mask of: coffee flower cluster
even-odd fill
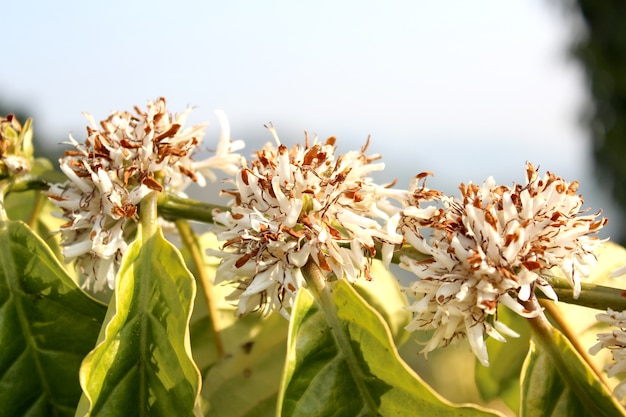
[[[241,144],[230,142],[227,124],[221,137],[216,155],[204,161],[196,162],[191,159],[205,133],[205,124],[182,128],[191,109],[175,116],[168,112],[163,97],[153,102],[149,102],[146,112],[136,108],[136,113],[124,112],[115,112],[98,125],[88,113],[87,138],[83,144],[79,143],[70,135],[70,140],[74,150],[68,150],[60,160],[60,168],[68,178],[67,182],[51,185],[47,196],[62,210],[62,215],[68,221],[61,228],[63,251],[66,260],[75,260],[79,270],[84,277],[86,286],[101,290],[106,285],[114,289],[114,278],[129,240],[136,228],[139,204],[145,196],[154,191],[166,191],[180,195],[188,184],[193,181],[204,184],[205,178],[214,179],[213,169],[221,169],[232,175],[239,168],[240,156],[231,153],[239,148]]]
[[[237,301],[239,315],[258,309],[275,310],[288,317],[297,291],[306,284],[301,268],[315,264],[326,280],[371,278],[370,261],[377,254],[388,265],[397,246],[407,243],[428,258],[420,260],[403,255],[401,265],[419,277],[406,291],[415,300],[409,308],[415,315],[407,330],[434,330],[422,351],[427,352],[466,336],[474,353],[483,365],[488,364],[485,336],[505,341],[504,335],[516,337],[516,333],[498,320],[497,311],[501,304],[524,317],[536,317],[542,313],[535,300],[537,290],[552,300],[558,299],[547,279],[550,275],[565,277],[578,297],[582,279],[596,260],[593,252],[601,242],[594,235],[607,221],[598,215],[581,212],[583,200],[577,193],[577,182],[569,183],[551,173],[540,176],[532,164],[527,164],[525,183],[499,187],[491,177],[483,185],[461,184],[459,199],[425,187],[427,173],[418,175],[407,192],[375,184],[368,175],[383,168],[378,155],[366,156],[367,144],[360,151],[337,155],[334,137],[289,148],[281,143],[271,126],[276,145],[269,143],[248,162],[234,152],[244,147],[242,142],[231,142],[228,124],[223,114],[219,114],[222,131],[215,155],[199,162],[192,159],[205,133],[205,124],[182,128],[190,110],[177,115],[168,114],[164,98],[148,103],[147,111],[115,112],[98,125],[88,114],[87,140],[81,144],[70,136],[73,147],[59,161],[68,181],[50,186],[48,194],[67,221],[61,228],[63,251],[67,260],[74,260],[87,285],[97,290],[114,286],[114,280],[124,251],[136,230],[141,201],[150,193],[166,191],[181,197],[191,181],[202,185],[217,178],[215,169],[232,176],[230,189],[222,192],[231,199],[228,210],[214,210],[213,219],[222,248],[209,253],[222,258],[214,281],[236,285],[229,299]]]
[[[509,186],[498,186],[491,177],[481,186],[471,184],[460,186],[461,199],[449,197],[425,187],[425,175],[418,176],[410,190],[409,207],[404,210],[401,224],[404,236],[411,245],[433,258],[420,262],[404,257],[401,264],[421,278],[410,286],[409,293],[415,300],[410,309],[416,315],[407,330],[434,329],[434,333],[423,349],[426,353],[440,346],[445,346],[458,337],[467,337],[472,350],[482,364],[488,365],[488,356],[484,339],[486,335],[505,342],[503,335],[517,336],[513,331],[497,320],[497,307],[502,304],[522,316],[531,317],[541,314],[540,310],[528,309],[529,301],[535,297],[535,289],[541,290],[548,298],[556,300],[557,296],[544,277],[548,275],[562,275],[570,282],[576,298],[580,291],[580,278],[587,275],[589,266],[596,261],[593,252],[600,242],[596,237],[590,236],[606,223],[606,219],[596,219],[598,214],[580,215],[583,199],[577,193],[577,182],[569,183],[549,172],[540,177],[532,164],[527,164],[526,183]]]
[[[33,157],[31,119],[28,119],[23,127],[12,113],[5,117],[0,117],[0,179],[14,175],[26,173],[30,171]]]
[[[379,156],[365,156],[366,145],[361,151],[335,156],[334,137],[323,143],[297,145],[290,149],[280,143],[272,128],[278,147],[270,143],[256,153],[255,159],[237,173],[233,190],[225,191],[233,198],[230,210],[214,212],[214,220],[219,226],[218,238],[225,242],[223,250],[213,253],[223,259],[217,271],[217,282],[235,282],[238,286],[230,298],[238,300],[238,312],[242,314],[260,308],[274,309],[287,317],[295,294],[305,284],[301,269],[307,262],[314,262],[329,278],[343,278],[353,281],[362,275],[369,279],[370,258],[376,254],[375,244],[380,241],[384,258],[389,262],[394,246],[402,242],[402,238],[396,231],[400,210],[389,201],[404,199],[404,194],[374,184],[366,175],[383,168],[383,163],[373,163]]]
[[[619,312],[608,309],[607,312],[596,315],[596,318],[599,322],[606,323],[614,327],[610,333],[601,333],[597,335],[598,343],[588,350],[591,354],[596,355],[601,349],[606,348],[610,350],[612,355],[613,363],[605,365],[605,369],[610,378],[626,371],[626,311]],[[621,400],[626,396],[626,380],[622,380],[614,389],[613,393],[615,397]]]

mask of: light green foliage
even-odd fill
[[[12,221],[0,221],[0,416],[7,417],[72,416],[80,395],[78,372],[83,357],[93,348],[105,313],[105,307],[82,292],[65,272],[45,243],[23,223]]]
[[[435,393],[399,358],[389,331],[380,315],[363,300],[347,282],[339,281],[332,286],[331,295],[321,303],[332,303],[321,306],[309,290],[304,289],[299,292],[290,325],[287,360],[281,394],[280,408],[283,416],[369,416],[373,415],[390,416],[484,416],[492,414],[476,407],[454,407]]]
[[[81,382],[85,391],[77,416],[192,416],[200,383],[200,375],[191,357],[188,325],[195,293],[194,280],[184,263],[179,251],[166,240],[159,231],[147,240],[139,237],[130,245],[122,263],[116,282],[115,296],[109,307],[97,346],[85,359],[80,372]]]
[[[556,417],[567,416],[576,417],[580,416],[603,417],[625,416],[624,409],[619,405],[606,386],[601,382],[588,365],[561,333],[554,329],[549,329],[546,333],[540,335],[535,339],[538,343],[531,343],[531,348],[522,370],[522,399],[520,403],[520,417],[533,417],[537,416]]]

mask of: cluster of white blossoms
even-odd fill
[[[581,215],[582,197],[576,194],[578,182],[569,183],[549,172],[540,177],[532,164],[527,164],[526,183],[499,187],[491,177],[481,186],[470,183],[460,185],[461,199],[453,198],[425,187],[426,174],[416,177],[409,191],[409,206],[402,212],[401,229],[407,241],[418,250],[433,257],[421,262],[404,257],[401,264],[420,278],[411,285],[407,292],[416,300],[409,308],[415,315],[407,330],[434,329],[434,333],[423,349],[426,353],[459,337],[467,337],[473,352],[483,365],[489,365],[484,335],[504,341],[502,334],[516,337],[516,333],[497,320],[497,310],[500,303],[523,317],[538,316],[542,311],[527,308],[537,289],[553,300],[557,299],[555,292],[545,279],[545,275],[562,275],[570,282],[576,298],[580,291],[580,279],[588,274],[588,267],[597,261],[593,253],[601,241],[594,234],[607,222],[604,218],[597,219],[598,214]]]
[[[139,203],[152,191],[167,191],[181,196],[188,183],[195,182],[203,186],[206,179],[215,180],[214,168],[233,175],[242,164],[242,157],[233,153],[242,147],[242,143],[230,141],[228,125],[222,114],[218,115],[223,128],[216,154],[203,161],[193,161],[192,157],[205,134],[205,124],[182,128],[191,108],[176,116],[167,112],[165,99],[161,98],[148,103],[146,112],[135,107],[135,112],[114,112],[97,126],[91,115],[85,114],[88,121],[87,138],[82,145],[70,135],[70,143],[75,149],[68,150],[60,160],[60,168],[68,178],[67,182],[51,185],[47,195],[62,211],[62,215],[68,221],[61,228],[63,253],[67,261],[75,260],[78,269],[85,280],[84,286],[101,291],[107,283],[111,289],[123,254],[131,237],[136,231]]]
[[[626,371],[626,311],[618,312],[609,308],[606,313],[596,315],[597,320],[615,327],[610,333],[601,333],[597,335],[599,342],[588,350],[592,355],[596,355],[601,349],[606,348],[611,351],[614,363],[608,364],[605,367],[608,376],[611,377]],[[623,399],[626,395],[626,380],[622,380],[614,389],[613,393],[616,398]]]
[[[353,281],[362,275],[370,280],[370,262],[376,251],[375,242],[382,243],[382,258],[389,263],[395,245],[404,241],[397,231],[400,208],[397,203],[405,199],[406,193],[374,184],[367,175],[384,167],[383,163],[373,163],[379,156],[365,156],[367,145],[359,152],[351,152],[335,157],[334,136],[322,143],[298,145],[290,149],[280,143],[274,129],[270,127],[278,146],[269,143],[255,155],[255,159],[242,168],[234,181],[235,189],[224,191],[234,198],[229,211],[214,211],[214,220],[218,226],[218,239],[225,242],[223,250],[211,253],[222,258],[217,271],[217,282],[232,282],[238,285],[230,298],[238,301],[238,310],[241,315],[256,309],[273,309],[288,317],[295,293],[306,284],[301,269],[307,262],[314,262],[326,275],[326,279],[346,279]]]
[[[230,175],[232,188],[222,192],[231,199],[227,210],[216,209],[212,214],[221,249],[208,251],[221,259],[214,283],[231,283],[235,288],[229,299],[237,302],[240,316],[257,309],[274,310],[289,318],[296,292],[306,284],[302,270],[307,263],[316,265],[327,280],[346,279],[351,282],[361,277],[371,280],[371,258],[378,256],[388,265],[397,246],[407,243],[428,258],[419,260],[403,255],[400,264],[420,278],[405,290],[415,301],[407,308],[415,314],[407,330],[434,330],[421,352],[426,353],[466,336],[472,350],[482,364],[489,365],[485,336],[502,341],[517,334],[498,320],[498,308],[501,304],[525,318],[537,317],[543,313],[536,303],[536,290],[551,300],[558,298],[546,277],[564,276],[578,298],[582,280],[596,261],[594,253],[601,241],[594,235],[607,223],[604,218],[581,211],[583,200],[577,193],[577,182],[569,183],[549,172],[541,177],[531,163],[527,164],[525,183],[501,187],[491,177],[481,185],[461,184],[459,199],[425,187],[428,172],[418,175],[406,191],[374,183],[369,175],[384,168],[379,155],[366,156],[369,140],[361,150],[336,155],[335,138],[297,145],[290,149],[281,143],[271,126],[275,141],[256,152],[250,162],[234,152],[244,147],[241,141],[232,142],[226,117],[218,112],[222,129],[215,155],[201,161],[192,160],[205,134],[205,124],[182,128],[191,109],[176,115],[169,114],[163,97],[148,103],[147,111],[115,112],[97,125],[88,113],[87,139],[81,144],[70,135],[72,148],[59,161],[68,181],[50,186],[48,195],[67,221],[60,229],[64,256],[69,261],[74,260],[86,286],[98,290],[113,286],[122,256],[137,229],[141,201],[152,192],[166,192],[182,197],[188,184],[217,180],[215,169]],[[607,369],[610,375],[626,370],[626,315],[610,311],[597,319],[619,326],[620,330],[599,335],[600,342],[591,350],[596,352],[603,347],[612,348],[616,364]],[[28,135],[20,141],[2,142],[2,158],[18,142],[28,154]],[[12,132],[20,129],[14,120],[3,120],[3,132]],[[619,396],[626,396],[626,383],[618,385]]]

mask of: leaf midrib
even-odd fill
[[[149,320],[148,316],[149,306],[152,265],[148,262],[148,268],[145,266],[141,267],[143,262],[139,263],[140,268],[133,271],[133,277],[137,282],[139,290],[138,292],[140,313],[139,311],[139,327],[140,337],[139,344],[140,348],[139,355],[139,371],[140,385],[139,389],[140,407],[140,415],[148,417],[149,413],[148,407],[145,405],[149,403],[149,390],[147,390],[147,373],[145,352],[149,351],[147,336],[147,332],[149,324]],[[152,239],[148,239],[146,247],[140,254],[146,253],[151,253],[152,245]],[[140,277],[136,275],[136,270],[143,271],[148,271],[148,273],[142,273]],[[145,277],[149,278],[147,280],[141,279]]]
[[[23,332],[23,336],[26,342],[30,355],[33,359],[42,389],[46,397],[46,401],[52,405],[52,411],[54,415],[58,415],[57,408],[60,406],[54,401],[50,387],[46,379],[40,357],[36,354],[37,350],[37,346],[34,340],[24,308],[21,302],[23,298],[14,296],[19,293],[19,284],[17,284],[10,278],[18,276],[12,257],[10,233],[9,232],[9,223],[5,221],[0,221],[0,237],[3,248],[7,248],[7,250],[0,250],[0,262],[10,294],[7,303],[12,301],[17,314],[18,319]]]

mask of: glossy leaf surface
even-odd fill
[[[106,308],[80,290],[64,270],[45,243],[22,222],[2,221],[0,227],[0,415],[8,417],[73,416],[81,393],[79,382],[79,368],[84,357],[95,345]]]
[[[110,304],[98,345],[86,358],[81,369],[81,383],[86,394],[81,400],[77,415],[104,416],[193,416],[200,383],[200,376],[191,358],[188,326],[195,293],[195,283],[178,250],[163,238],[160,231],[145,241],[140,236],[129,247],[118,274],[114,300]]]
[[[315,300],[311,292],[305,288],[299,291],[291,321],[286,365],[280,400],[282,416],[398,416],[484,416],[493,414],[484,410],[472,407],[454,406],[435,393],[399,358],[389,331],[380,315],[362,299],[349,284],[343,281],[332,284],[332,293],[323,302],[333,304],[323,306]]]
[[[539,335],[535,342],[531,342],[531,348],[522,371],[520,411],[520,417],[542,416],[551,417],[606,417],[625,416],[624,409],[617,402],[608,389],[574,349],[569,341],[557,330],[552,328],[545,333]]]

